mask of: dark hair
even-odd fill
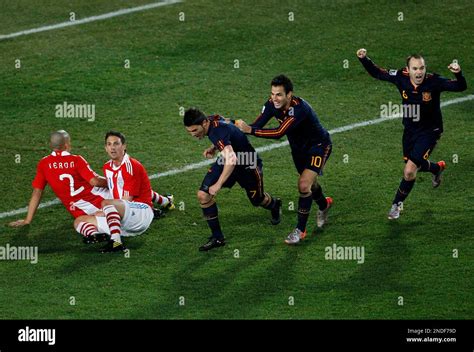
[[[111,131],[113,130],[109,131],[108,131],[105,136],[105,142],[107,142],[108,137],[113,136],[120,138],[122,144],[125,144],[126,142],[125,136],[121,133],[116,131]]]
[[[424,57],[422,55],[418,54],[412,54],[408,56],[406,60],[406,66],[409,67],[409,63],[412,58],[417,59],[423,59],[424,61]]]
[[[293,89],[293,84],[290,79],[286,76],[282,74],[273,78],[271,82],[271,86],[283,86],[285,90],[286,95],[287,94],[291,91],[292,93]]]
[[[183,121],[185,126],[188,127],[194,125],[200,125],[203,121],[207,120],[207,116],[199,110],[196,108],[190,108],[185,112]]]

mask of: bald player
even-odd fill
[[[65,130],[60,130],[50,134],[50,142],[51,154],[41,159],[38,164],[36,175],[32,183],[33,191],[29,204],[26,218],[8,223],[12,227],[19,227],[27,225],[32,222],[37,209],[40,203],[45,186],[49,184],[52,190],[75,219],[74,226],[78,232],[83,234],[85,243],[96,242],[92,235],[90,224],[81,221],[85,216],[97,213],[101,208],[101,201],[110,198],[110,193],[107,188],[107,180],[93,171],[83,156],[71,154],[71,138]]]

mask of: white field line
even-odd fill
[[[211,164],[217,159],[213,159],[209,160],[205,160],[200,162],[187,165],[183,167],[169,170],[162,173],[153,174],[149,176],[150,180],[174,175],[201,168]],[[373,119],[351,124],[330,130],[329,133],[334,134],[351,130],[357,128],[380,123],[390,120],[401,118],[401,115],[393,115],[395,116]],[[474,95],[469,95],[464,97],[452,99],[441,103],[441,108],[449,105],[462,103],[467,101],[474,100]],[[287,141],[279,143],[275,143],[262,147],[256,148],[256,151],[260,153],[287,146],[289,143]],[[0,214],[0,219],[11,216],[28,212],[26,207],[10,211],[1,213]],[[39,204],[39,208],[49,207],[50,206],[60,204],[59,198]]]
[[[181,2],[183,0],[166,0],[162,2],[157,2],[135,7],[123,9],[99,15],[84,18],[73,21],[68,21],[55,24],[30,29],[4,35],[0,34],[0,40],[8,39],[31,34],[77,25],[103,20],[136,12],[143,11],[155,8],[173,4]]]

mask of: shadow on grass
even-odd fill
[[[107,243],[103,242],[100,243],[87,245],[82,243],[82,239],[78,235],[78,243],[71,252],[71,259],[61,267],[61,273],[70,274],[82,270],[111,262],[119,264],[125,260],[128,260],[126,252],[100,253],[100,249]],[[127,249],[130,251],[130,255],[133,255],[133,252],[139,249],[143,246],[144,242],[142,238],[126,237],[128,238],[124,238],[124,243]]]
[[[295,262],[305,247],[289,248],[275,245],[275,239],[271,237],[261,237],[257,243],[252,241],[236,240],[227,243],[226,247],[216,249],[203,253],[195,253],[191,259],[185,261],[173,274],[171,281],[172,292],[163,297],[162,301],[144,307],[141,312],[137,312],[131,319],[229,319],[256,318],[269,295],[282,293],[294,284]],[[179,306],[178,301],[179,296],[186,297],[185,306]],[[239,248],[241,255],[237,258],[233,257],[235,253],[235,248]]]
[[[386,292],[402,292],[406,295],[413,291],[411,284],[403,281],[405,268],[410,265],[410,259],[413,254],[411,249],[407,245],[406,237],[422,233],[422,223],[406,223],[394,221],[387,224],[386,229],[386,233],[379,238],[373,240],[373,244],[370,249],[365,251],[365,262],[359,266],[357,270],[345,280],[331,285],[323,285],[319,287],[323,292],[338,291],[349,294],[351,299],[354,304],[366,304],[370,300],[370,296],[375,296],[380,295]]]

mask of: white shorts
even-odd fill
[[[148,205],[144,203],[122,200],[125,206],[125,211],[124,216],[121,220],[122,231],[121,236],[126,237],[131,237],[140,235],[147,230],[153,220],[154,216],[152,208]],[[99,233],[103,233],[110,234],[110,230],[105,216],[96,217]]]

